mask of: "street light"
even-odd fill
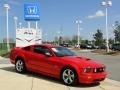
[[[48,34],[46,32],[45,37],[46,45],[48,41],[47,38]]]
[[[80,41],[80,24],[83,22],[80,20],[76,20],[76,22],[78,30],[77,34],[78,34],[77,43],[78,49],[80,46],[79,47]]]
[[[112,1],[103,1],[101,4],[101,5],[106,7],[106,42],[107,52],[109,52],[109,41],[108,38],[109,40],[108,35],[108,12],[107,8],[108,6],[112,6]]]
[[[23,23],[19,22],[19,28],[22,29],[22,24]]]
[[[38,28],[38,22],[36,20],[36,31]]]
[[[58,37],[58,46],[60,44],[59,39],[60,41],[60,35],[61,31],[57,31]]]
[[[8,12],[10,8],[11,7],[7,4],[4,4],[4,7],[6,11],[6,23],[7,35],[7,50],[10,51],[9,41],[9,37],[8,26]]]
[[[15,32],[17,29],[17,23],[18,17],[14,16],[14,20],[15,26]]]

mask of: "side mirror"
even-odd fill
[[[52,55],[48,52],[45,53],[45,54],[47,57],[51,57]]]

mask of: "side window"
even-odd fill
[[[46,55],[44,54],[47,52],[51,53],[50,52],[49,49],[45,47],[41,46],[34,46],[33,52],[40,54]]]
[[[26,46],[28,47],[24,47],[23,50],[28,51],[30,51],[30,46]]]

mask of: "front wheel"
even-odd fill
[[[19,59],[20,60],[17,60],[15,64],[15,68],[18,73],[24,73],[26,70],[25,64],[23,60]]]
[[[64,83],[64,84],[69,85],[73,85],[77,84],[77,74],[76,73],[73,69],[67,68],[65,69],[64,69],[61,75],[61,78]]]

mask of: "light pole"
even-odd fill
[[[106,10],[106,42],[107,52],[109,52],[109,43],[108,30],[108,11],[107,7],[110,6],[112,6],[112,1],[103,1],[101,4],[101,5],[106,7],[105,12]]]
[[[38,28],[38,22],[36,20],[36,31]]]
[[[47,38],[47,33],[46,32],[45,37],[46,45],[48,41]]]
[[[19,28],[22,29],[22,24],[23,23],[19,22]]]
[[[58,38],[58,46],[60,43],[60,33],[62,32],[58,31],[57,30]]]
[[[29,20],[28,22],[28,29],[30,30],[31,25]]]
[[[15,32],[17,29],[17,23],[18,17],[15,16],[14,18],[15,28]]]
[[[8,25],[8,12],[10,8],[11,7],[7,4],[4,4],[4,8],[6,9],[6,23],[7,35],[7,47],[8,53],[10,50],[9,42],[9,38]]]
[[[77,36],[78,34],[77,39],[77,44],[78,48],[80,48],[80,44],[79,46],[80,42],[80,24],[83,22],[80,20],[76,20],[77,28],[78,29]]]

